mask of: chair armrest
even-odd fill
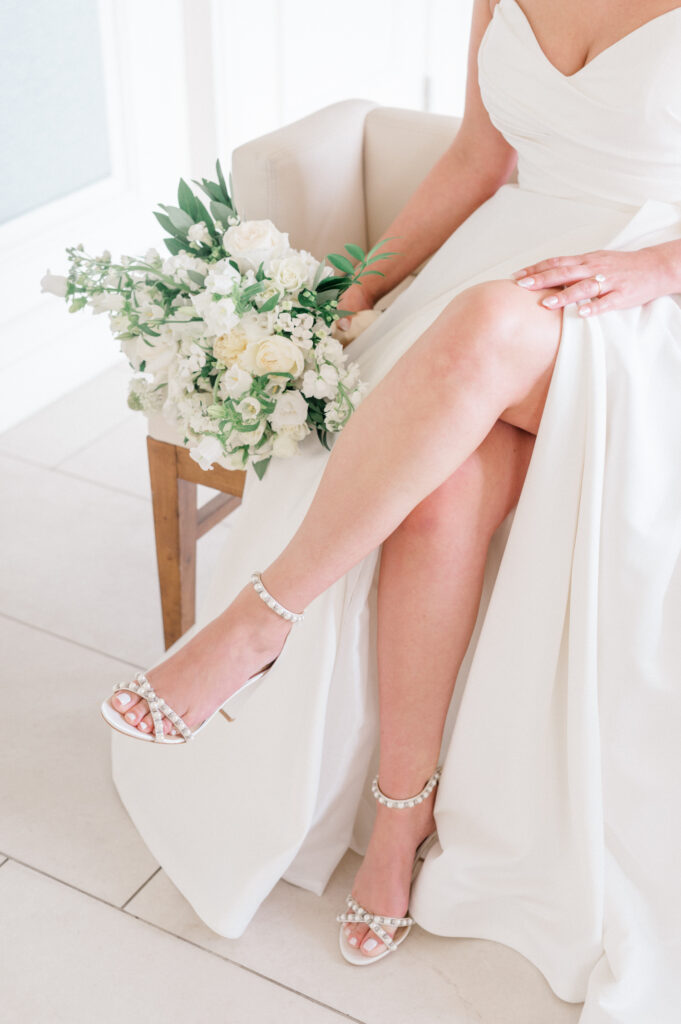
[[[271,219],[279,229],[288,233],[292,247],[307,249],[318,259],[350,242],[366,247],[366,217],[363,164],[365,116],[377,105],[367,100],[353,99],[333,104],[236,148],[231,156],[234,197],[240,215],[245,219]]]

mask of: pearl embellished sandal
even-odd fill
[[[341,953],[346,960],[353,965],[362,966],[376,962],[395,951],[406,938],[414,922],[409,915],[399,918],[376,914],[368,911],[355,900],[349,893],[346,900],[349,910],[338,914],[336,920],[340,923],[339,940]],[[351,946],[345,934],[344,927],[345,923],[355,923],[366,924],[386,947],[382,952],[374,956],[368,956],[362,953],[358,947]],[[372,783],[372,793],[378,802],[390,808],[403,809],[414,807],[428,797],[439,780],[442,768],[438,766],[421,791],[413,797],[400,800],[388,798],[380,790],[377,774]],[[413,883],[429,849],[438,836],[435,830],[425,838],[416,849],[412,871],[411,882]],[[386,931],[385,927],[397,929],[392,936]]]
[[[154,734],[146,734],[130,723],[106,699],[101,706],[102,716],[112,728],[133,738],[140,740],[166,744],[184,743],[196,736],[219,712],[228,721],[234,721],[233,711],[240,702],[245,690],[265,676],[274,663],[274,661],[253,676],[195,729],[191,730],[177,713],[158,695],[142,672],[137,673],[133,681],[114,684],[113,691],[128,691],[146,700],[152,717]],[[290,611],[283,606],[267,591],[258,572],[254,572],[250,577],[250,581],[259,597],[279,616],[293,623],[302,621],[304,615]],[[175,731],[175,735],[163,733],[163,720],[164,716],[171,722]]]

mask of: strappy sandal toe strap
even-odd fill
[[[414,920],[408,916],[399,918],[375,914],[368,911],[349,894],[345,900],[351,911],[338,914],[336,920],[340,923],[355,923],[366,924],[371,929],[390,951],[396,950],[399,943],[385,930],[384,926],[396,929],[403,927],[410,928]]]
[[[167,718],[186,742],[193,737],[193,733],[180,716],[157,694],[144,674],[139,671],[133,681],[115,684],[113,688],[114,692],[126,690],[146,700],[152,718],[154,730],[154,741],[159,742],[178,742],[169,740],[163,729],[163,716]]]

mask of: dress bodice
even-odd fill
[[[637,206],[649,199],[681,204],[681,6],[655,18],[601,52],[573,75],[564,75],[546,57],[529,22],[516,0],[499,0],[477,55],[482,98],[492,121],[518,153],[518,186],[555,196],[583,198],[616,205]]]

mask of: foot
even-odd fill
[[[249,584],[239,594],[232,604],[168,659],[145,674],[156,693],[168,703],[193,731],[250,678],[274,660],[281,650],[292,624],[268,608]],[[147,734],[153,734],[153,723],[146,701],[127,691],[118,691],[109,701],[112,707],[124,716],[127,722]],[[164,734],[175,734],[176,730],[168,719],[163,718]]]
[[[355,879],[351,894],[367,911],[384,916],[397,917],[407,916],[414,856],[418,844],[435,830],[434,808],[435,794],[434,790],[421,804],[409,809],[393,809],[378,803],[374,827],[364,859]],[[349,944],[368,957],[374,957],[383,952],[386,946],[368,926],[356,923],[349,923],[342,925]],[[397,929],[386,927],[387,932],[393,935]]]

